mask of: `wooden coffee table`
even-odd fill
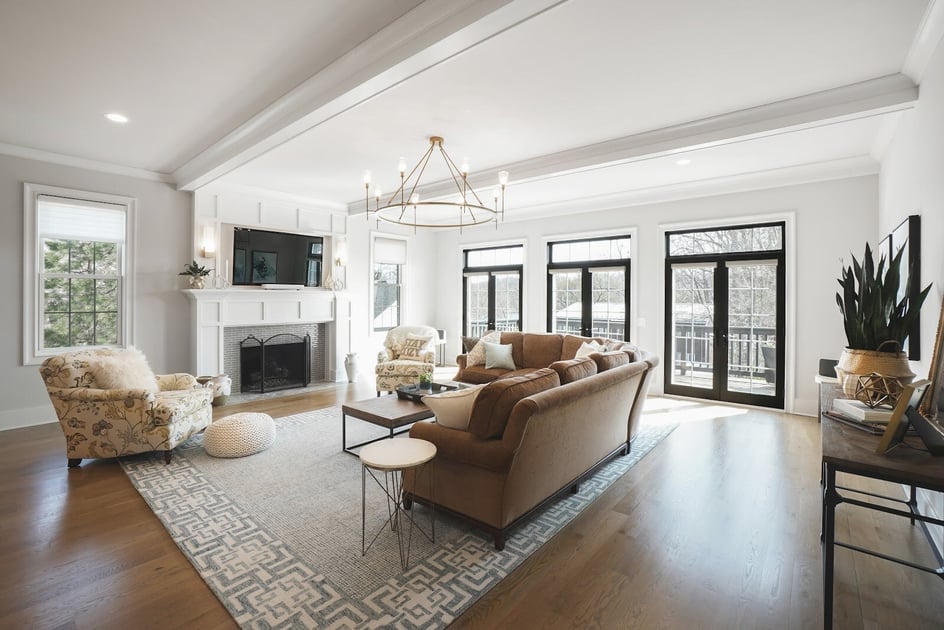
[[[394,395],[385,395],[378,397],[349,403],[342,405],[342,447],[343,451],[356,456],[354,449],[385,439],[391,438],[397,434],[405,432],[408,428],[398,431],[394,430],[434,416],[433,412],[426,406],[421,403],[408,400],[403,400]],[[348,445],[346,438],[346,427],[347,415],[388,429],[389,435],[354,444]]]

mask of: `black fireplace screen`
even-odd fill
[[[304,337],[288,333],[281,333],[263,340],[251,335],[240,342],[240,360],[241,392],[250,393],[263,393],[291,388],[306,387],[310,382],[310,337],[307,333]]]

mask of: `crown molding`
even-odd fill
[[[15,157],[101,172],[147,180],[173,184],[173,177],[169,174],[146,170],[62,154],[4,143],[0,143],[0,154]]]
[[[482,170],[468,179],[473,188],[491,188],[495,183],[488,179],[501,170],[509,170],[513,179],[509,186],[540,181],[565,175],[706,148],[799,131],[914,108],[918,98],[918,88],[911,79],[902,74],[893,74],[802,96],[580,147]],[[425,198],[436,198],[455,193],[454,183],[440,181],[422,187],[417,190]],[[351,214],[363,212],[363,199],[348,203]]]
[[[394,87],[402,82],[566,1],[562,0],[427,0],[347,53],[282,97],[175,171],[173,175],[179,188],[193,190],[210,182],[304,132]]]
[[[879,173],[880,165],[869,156],[854,157],[760,171],[628,191],[516,208],[506,211],[505,222],[526,221],[556,216],[604,211],[690,199],[741,193],[759,190],[874,175]]]
[[[944,37],[944,0],[930,0],[903,64],[902,73],[911,78],[915,83],[920,84],[932,56],[937,47]]]

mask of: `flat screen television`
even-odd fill
[[[322,273],[323,237],[233,227],[233,251],[232,276],[234,285],[291,284],[313,287],[320,286]]]

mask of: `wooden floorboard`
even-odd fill
[[[454,628],[813,628],[822,626],[819,466],[819,428],[814,419],[769,412],[653,398],[647,412],[647,422],[680,422],[680,427],[562,531],[453,623]],[[85,461],[79,469],[67,470],[62,433],[56,424],[0,432],[0,628],[235,628],[235,623],[139,496],[115,460]],[[940,628],[944,613],[944,586],[939,578],[841,549],[836,554],[836,628]],[[934,561],[921,532],[902,519],[842,505],[837,512],[837,536],[928,564]],[[366,381],[214,409],[216,418],[237,411],[263,411],[279,417],[373,396],[373,385]],[[860,488],[889,492],[900,491],[885,484],[857,482]]]

